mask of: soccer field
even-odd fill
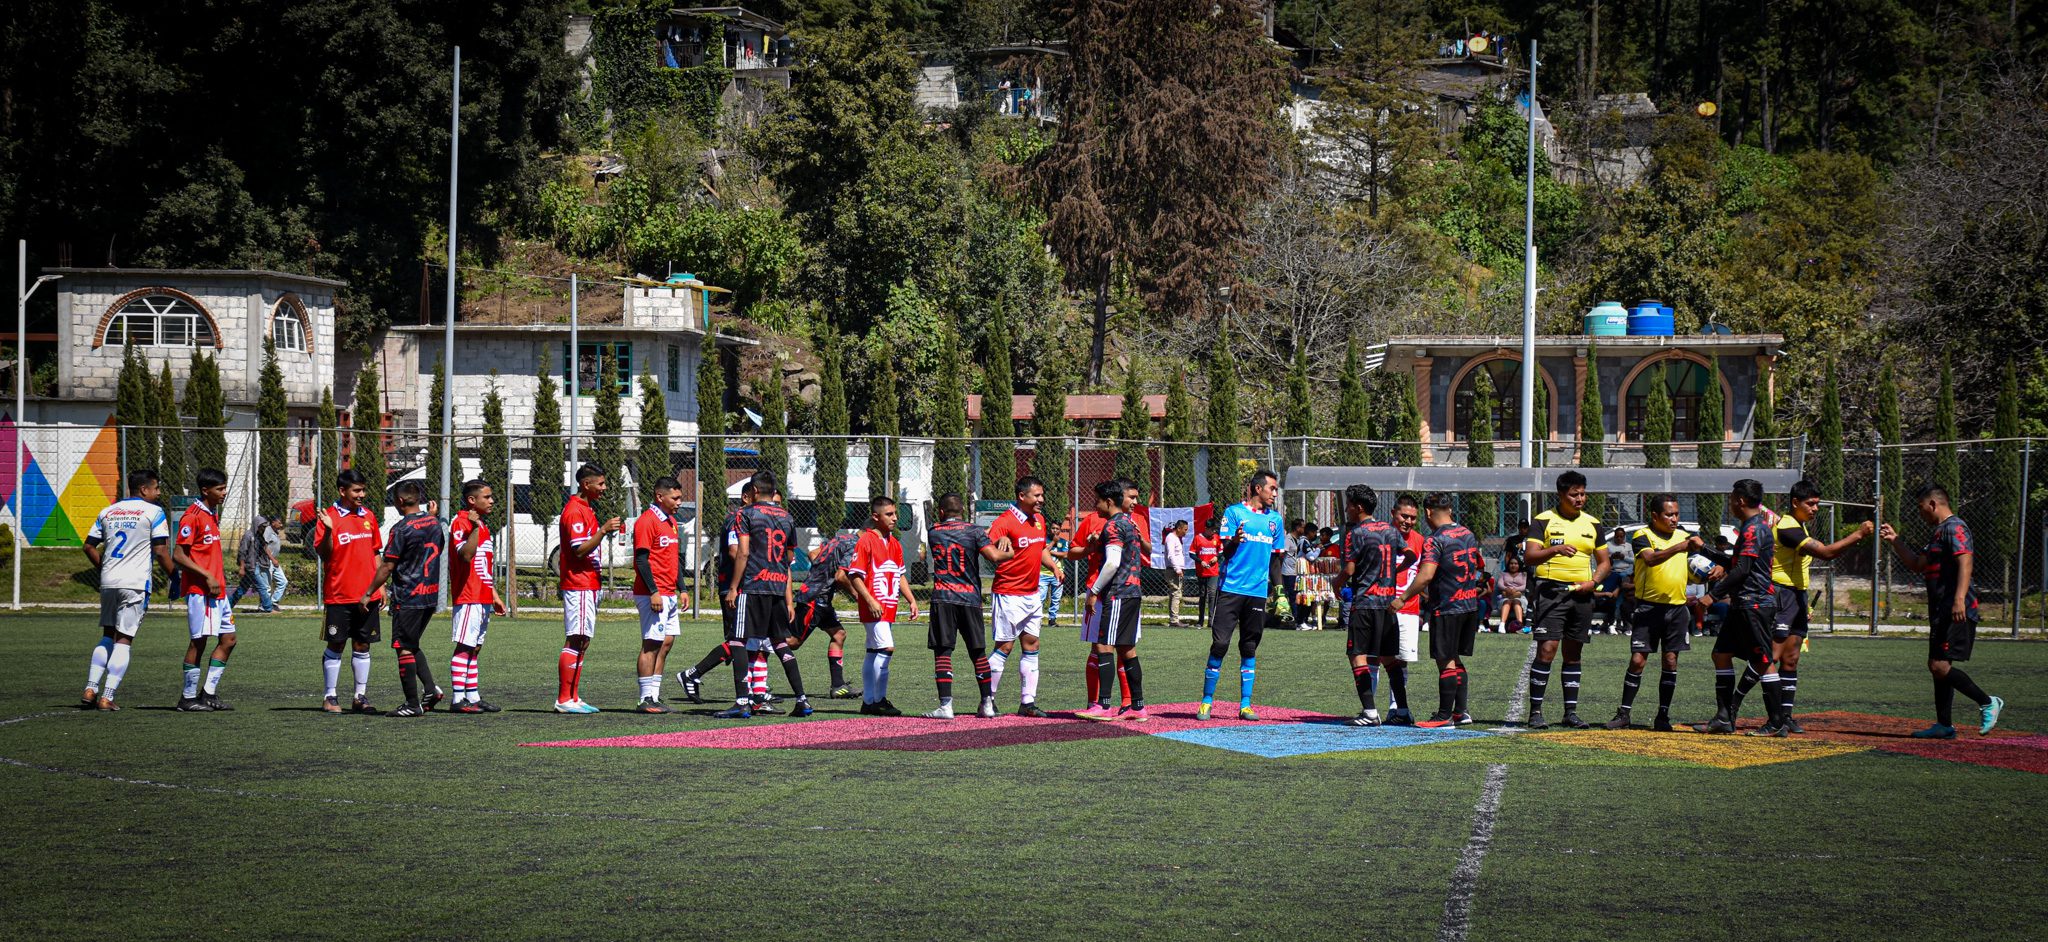
[[[312,617],[249,617],[222,689],[233,713],[176,713],[183,620],[147,619],[115,715],[74,709],[97,630],[86,613],[0,618],[11,682],[0,693],[0,786],[11,800],[0,831],[0,936],[11,938],[852,939],[2038,939],[2048,908],[2036,874],[2048,853],[2048,708],[2048,644],[1981,642],[1970,672],[2009,703],[2000,737],[1978,739],[1973,708],[1958,698],[1959,741],[1914,745],[1901,738],[1932,716],[1923,639],[1816,639],[1802,666],[1801,709],[1812,735],[1787,741],[1628,731],[1490,733],[1506,715],[1530,647],[1524,638],[1484,634],[1471,665],[1473,731],[1352,730],[1287,711],[1349,716],[1356,708],[1340,632],[1271,632],[1259,657],[1262,724],[1223,719],[1198,728],[1176,704],[1198,699],[1207,632],[1149,629],[1142,646],[1153,723],[1106,726],[1067,719],[923,721],[858,718],[856,701],[823,700],[810,720],[716,721],[716,702],[661,718],[631,715],[633,625],[607,620],[591,650],[584,692],[603,715],[552,714],[559,619],[544,613],[496,623],[482,658],[482,689],[505,713],[409,719],[321,714],[318,629]],[[1582,714],[1598,724],[1618,703],[1626,641],[1602,636],[1588,648]],[[1082,648],[1064,624],[1047,640],[1042,698],[1048,709],[1080,707]],[[931,659],[918,624],[904,629],[890,695],[905,710],[929,708]],[[1703,646],[1683,658],[1676,718],[1702,721],[1712,712],[1712,670]],[[391,652],[379,644],[371,697],[385,709],[399,702]],[[670,673],[713,643],[713,627],[687,625]],[[426,645],[446,686],[447,621],[437,617]],[[1420,668],[1409,687],[1422,714],[1434,708],[1434,671]],[[825,688],[823,641],[801,651],[811,689]],[[1652,682],[1636,715],[1654,713]]]

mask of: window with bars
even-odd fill
[[[667,348],[667,389],[671,392],[681,392],[681,351],[679,346],[670,343]]]
[[[212,319],[188,300],[166,294],[151,294],[135,298],[123,305],[109,324],[103,342],[110,345],[172,347],[210,346],[216,344]]]
[[[271,332],[274,346],[281,351],[307,352],[308,346],[305,323],[301,316],[301,311],[291,297],[285,296],[274,305],[271,318]]]
[[[601,376],[600,354],[608,347],[617,361],[618,387],[623,395],[631,395],[633,372],[632,344],[628,342],[594,343],[578,344],[576,363],[578,389],[571,394],[595,395]],[[562,374],[566,379],[570,369],[569,348],[565,342],[562,353]]]

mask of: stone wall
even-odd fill
[[[291,406],[317,406],[320,390],[334,378],[334,297],[330,286],[282,280],[254,273],[198,276],[128,270],[103,274],[67,273],[58,285],[59,347],[67,353],[59,359],[59,398],[110,402],[115,398],[125,348],[100,342],[110,309],[135,290],[154,287],[172,288],[190,297],[211,318],[219,345],[203,349],[218,360],[225,399],[232,405],[253,406],[259,390],[264,340],[270,329],[271,311],[286,293],[296,294],[309,316],[308,352],[280,350],[278,356]],[[168,363],[181,398],[194,347],[138,347],[154,374]]]

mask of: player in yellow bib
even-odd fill
[[[1705,548],[1700,536],[1678,529],[1679,508],[1676,496],[1667,493],[1653,495],[1648,499],[1649,524],[1632,535],[1631,544],[1635,554],[1634,582],[1636,603],[1631,618],[1631,658],[1624,682],[1622,702],[1613,719],[1606,724],[1606,729],[1627,729],[1631,724],[1631,711],[1650,652],[1661,651],[1659,705],[1652,729],[1671,732],[1670,708],[1677,681],[1678,654],[1689,649],[1689,634],[1698,602],[1688,602],[1686,591],[1689,580],[1688,556]]]
[[[1802,644],[1809,632],[1809,579],[1812,559],[1832,560],[1875,532],[1868,521],[1835,543],[1823,543],[1812,536],[1809,527],[1816,520],[1822,499],[1820,490],[1812,480],[1801,479],[1790,489],[1787,512],[1779,517],[1773,525],[1773,578],[1779,603],[1773,634],[1774,655],[1779,665],[1783,710],[1789,732],[1804,733],[1803,727],[1791,717],[1797,685],[1797,673]],[[1745,670],[1735,693],[1737,703],[1757,682],[1760,675]]]
[[[1586,479],[1580,472],[1567,470],[1556,479],[1557,506],[1536,516],[1526,542],[1526,563],[1534,568],[1528,593],[1531,599],[1530,622],[1538,648],[1529,673],[1530,710],[1527,724],[1530,729],[1547,728],[1542,709],[1554,659],[1563,648],[1564,725],[1578,730],[1589,727],[1576,713],[1580,685],[1582,648],[1589,638],[1595,588],[1609,575],[1610,560],[1601,535],[1600,522],[1586,511]]]

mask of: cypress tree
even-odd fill
[[[878,352],[869,399],[869,416],[874,438],[870,441],[868,475],[870,491],[874,494],[892,496],[899,477],[896,463],[900,455],[901,416],[894,361],[894,351],[885,341]]]
[[[156,387],[147,365],[136,352],[134,345],[126,345],[117,388],[116,424],[121,428],[123,444],[123,465],[126,470],[154,469],[158,466],[160,438],[159,433],[151,428],[156,418],[156,411],[152,404],[155,397]]]
[[[1829,362],[1825,373],[1822,402],[1814,433],[1816,464],[1814,479],[1823,494],[1832,499],[1842,499],[1844,480],[1844,463],[1843,456],[1844,436],[1836,364]],[[1900,508],[1886,508],[1886,519],[1903,519],[1896,516]]]
[[[1163,481],[1161,504],[1171,507],[1192,507],[1196,502],[1195,461],[1196,446],[1176,443],[1195,441],[1195,422],[1193,406],[1186,388],[1186,368],[1177,365],[1172,372],[1166,399],[1164,438],[1168,443],[1163,450]]]
[[[814,444],[816,455],[815,496],[819,526],[829,532],[846,528],[847,457],[849,444],[850,420],[846,401],[842,344],[836,329],[828,326],[822,329],[819,348],[822,362],[818,414],[818,436]]]
[[[968,484],[967,421],[963,369],[959,353],[959,338],[948,328],[941,340],[941,363],[933,405],[935,410],[934,479],[935,494],[956,493],[967,499],[970,495]]]
[[[1475,378],[1466,458],[1468,467],[1487,468],[1495,466],[1494,441],[1494,414],[1497,407],[1495,389],[1489,372],[1481,368]],[[1499,529],[1499,496],[1492,493],[1474,494],[1466,503],[1465,525],[1481,537],[1496,534]]]
[[[1156,502],[1158,494],[1152,492],[1147,440],[1151,438],[1151,422],[1149,412],[1143,401],[1141,378],[1137,362],[1134,356],[1130,361],[1126,374],[1117,433],[1115,466],[1117,476],[1140,484],[1141,493],[1151,493]]]
[[[1313,458],[1303,459],[1309,439],[1315,432],[1315,419],[1305,350],[1297,345],[1295,356],[1287,375],[1282,429],[1284,441],[1278,444],[1274,457],[1276,464],[1275,471],[1282,474],[1296,462],[1315,463]],[[1304,493],[1291,495],[1292,514],[1306,517],[1308,510],[1308,495]]]
[[[996,472],[999,480],[982,482],[981,490],[986,492],[993,488],[1007,489],[1016,475],[1015,444],[1016,424],[1013,418],[1014,376],[1010,348],[1011,341],[1004,304],[999,302],[993,306],[982,364],[982,418],[976,432],[984,439],[981,446],[981,468],[984,476]]]
[[[1238,382],[1230,328],[1225,320],[1209,353],[1208,410],[1205,438],[1210,442],[1206,477],[1210,503],[1225,507],[1241,498],[1244,478],[1238,462],[1242,436],[1237,399]]]
[[[590,451],[591,461],[608,474],[610,487],[594,509],[599,520],[629,516],[625,513],[628,492],[624,485],[624,434],[619,371],[615,347],[608,342],[598,345],[599,373],[595,408],[592,421],[593,438]],[[722,480],[723,450],[718,453]],[[707,361],[706,368],[715,371],[715,362]],[[716,335],[707,330],[706,342]]]
[[[1758,440],[1752,445],[1751,469],[1777,469],[1780,460],[1778,443],[1770,440],[1778,436],[1774,405],[1774,396],[1768,382],[1758,382],[1757,387],[1757,399],[1753,409],[1752,438]],[[1714,385],[1715,397],[1720,397],[1717,381]]]
[[[364,477],[367,494],[365,503],[373,515],[380,515],[384,504],[388,473],[383,447],[382,415],[378,376],[373,361],[366,360],[358,372],[354,405],[351,416],[354,435],[350,466]],[[493,486],[503,491],[499,506],[509,515],[513,500],[509,483],[492,482]]]
[[[1604,417],[1598,379],[1598,354],[1597,343],[1589,343],[1585,373],[1580,392],[1578,436],[1578,466],[1583,469],[1596,469],[1604,467]],[[1589,494],[1585,511],[1604,522],[1608,516],[1605,495],[1597,492]]]
[[[1532,441],[1531,450],[1534,452],[1532,466],[1539,468],[1547,466],[1547,449],[1551,434],[1550,414],[1548,401],[1550,389],[1547,378],[1539,372],[1533,395],[1532,412]]]
[[[259,450],[258,513],[282,516],[289,507],[288,438],[289,411],[287,394],[273,341],[267,336],[264,343],[265,360],[259,379],[258,410]]]
[[[1698,448],[1695,465],[1702,469],[1722,469],[1725,464],[1724,454],[1726,399],[1722,390],[1717,356],[1711,356],[1706,371],[1707,378],[1697,421]],[[1726,493],[1703,493],[1695,495],[1697,520],[1704,534],[1710,538],[1717,534],[1725,513]]]
[[[161,368],[155,386],[153,405],[155,412],[152,424],[159,427],[160,450],[158,471],[161,479],[166,500],[173,495],[192,493],[194,483],[189,474],[186,457],[186,434],[177,404],[174,379],[166,362]]]
[[[444,369],[445,364],[437,358],[431,386],[431,394],[424,410],[427,415],[427,435],[424,472],[424,485],[431,500],[448,500],[443,505],[444,514],[453,508],[455,501],[459,500],[459,492],[445,488],[441,465],[444,451],[448,444],[444,434],[440,404],[446,395]],[[459,466],[454,471],[459,477]]]
[[[218,362],[210,355],[195,349],[191,357],[182,412],[192,417],[191,450],[191,464],[195,471],[200,468],[211,468],[225,472],[227,468],[227,449],[225,433],[225,407]]]
[[[545,556],[554,529],[551,525],[561,513],[566,501],[566,448],[562,435],[562,415],[557,385],[550,374],[547,358],[542,356],[537,370],[533,434],[529,444],[529,515],[543,533],[542,549]]]
[[[1941,367],[1939,392],[1936,405],[1934,430],[1936,445],[1932,468],[1932,482],[1946,491],[1958,505],[1963,499],[1959,457],[1956,443],[1960,437],[1957,422],[1952,369],[1949,357],[1944,353]]]
[[[1986,542],[2001,563],[2009,562],[2017,549],[2017,535],[2025,514],[2021,489],[2022,467],[2019,414],[2019,389],[2015,366],[2008,360],[2002,374],[2001,393],[1994,419],[1993,434],[1990,500],[1984,517]]]
[[[1336,436],[1343,440],[1337,445],[1335,459],[1337,465],[1359,467],[1372,463],[1369,440],[1373,437],[1369,394],[1355,339],[1347,339],[1345,362],[1339,380],[1339,397],[1336,416]]]
[[[1881,368],[1875,422],[1879,439],[1887,445],[1896,446],[1904,441],[1903,424],[1895,371],[1889,362]],[[1907,508],[1903,499],[1905,488],[1903,461],[1903,448],[1887,447],[1880,451],[1879,459],[1883,481],[1882,498],[1885,507],[1895,514],[1905,512]],[[1827,499],[1842,499],[1842,495],[1827,493]]]
[[[762,467],[771,471],[786,483],[789,466],[788,411],[779,366],[771,363],[767,376],[757,381],[759,401],[763,417],[763,434],[760,450]]]
[[[1393,406],[1391,412],[1388,438],[1393,444],[1391,454],[1396,467],[1419,467],[1422,461],[1421,416],[1412,376],[1400,375],[1392,380]]]
[[[498,373],[492,370],[490,385],[482,410],[482,439],[479,444],[479,478],[493,489],[496,502],[492,513],[484,519],[493,532],[502,532],[513,511],[510,447],[506,431],[502,397],[497,383]],[[448,512],[451,517],[460,509],[460,496],[456,498],[458,507]]]
[[[1643,440],[1645,467],[1659,469],[1671,467],[1671,443],[1674,433],[1675,417],[1669,392],[1667,367],[1659,365],[1649,375],[1651,386],[1645,407]]]
[[[320,497],[315,504],[324,507],[336,499],[335,480],[340,468],[340,454],[341,450],[338,415],[331,387],[322,389],[322,397],[317,420],[320,431],[318,459],[316,465],[315,493]]]
[[[1057,520],[1078,506],[1073,494],[1067,440],[1071,432],[1066,413],[1066,384],[1072,376],[1066,370],[1064,358],[1054,357],[1049,362],[1036,390],[1031,427],[1036,446],[1031,460],[1031,473],[1044,483],[1046,494],[1045,512],[1050,519]]]
[[[642,503],[652,503],[654,495],[654,482],[673,473],[674,465],[670,453],[665,398],[659,383],[651,371],[640,377],[640,411],[637,441],[633,460],[637,498]]]

